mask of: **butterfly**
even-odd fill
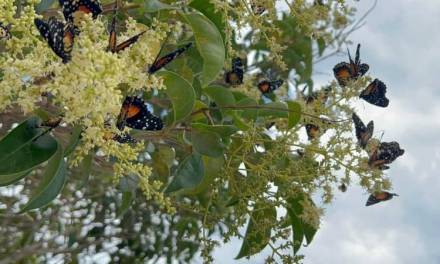
[[[301,93],[301,94],[307,104],[311,104],[318,100],[323,104],[325,104],[328,98],[328,96],[331,91],[331,86],[328,86],[319,91],[315,91],[313,92],[309,95],[304,95],[304,92],[305,88]]]
[[[347,191],[347,187],[345,183],[342,183],[342,184],[338,186],[338,189],[342,192],[346,192]]]
[[[136,97],[126,97],[123,103],[120,114],[119,113],[117,124],[118,129],[122,131],[125,126],[136,129],[153,131],[157,130],[161,130],[163,127],[163,122],[160,118],[153,115],[148,109],[146,104],[140,98]]]
[[[11,34],[10,31],[9,26],[4,26],[0,21],[0,39],[9,39],[11,38]]]
[[[47,23],[41,19],[35,18],[34,22],[41,35],[48,43],[48,44],[55,54],[61,58],[62,58],[63,63],[67,63],[71,58],[71,52],[73,47],[74,37],[74,32],[73,25],[70,23],[65,24],[54,17],[50,17]]]
[[[280,79],[278,80],[272,81],[264,80],[258,83],[258,89],[262,92],[260,93],[264,94],[270,93],[277,89],[282,85],[284,81]]]
[[[253,12],[255,15],[259,15],[263,14],[266,10],[266,9],[263,5],[255,4],[254,1],[251,1],[251,8]]]
[[[320,128],[319,126],[312,124],[306,124],[305,129],[306,127],[306,132],[308,136],[308,139],[311,140],[315,139],[319,136]]]
[[[370,195],[366,203],[366,206],[370,206],[376,204],[380,202],[386,201],[391,199],[395,196],[398,196],[398,194],[394,193],[390,193],[385,191],[383,192],[378,192]]]
[[[382,142],[380,143],[373,149],[368,162],[369,166],[373,168],[377,168],[381,170],[384,170],[389,169],[389,166],[386,166],[386,164],[389,164],[396,160],[398,157],[403,155],[405,151],[401,149],[399,143],[398,143],[394,141],[392,142]]]
[[[61,122],[62,121],[62,117],[56,116],[58,117],[50,117],[42,122],[41,125],[42,126],[53,128],[59,127],[58,126]]]
[[[225,82],[232,85],[239,85],[243,83],[244,67],[243,62],[241,58],[239,58],[237,57],[232,60],[232,70],[225,73]]]
[[[361,63],[360,58],[360,44],[358,44],[356,52],[355,60],[353,62],[349,50],[348,53],[349,59],[349,63],[345,62],[338,63],[333,69],[334,74],[338,82],[342,86],[346,86],[349,81],[357,78],[364,75],[369,69],[369,64]]]
[[[371,104],[382,107],[387,107],[389,104],[389,99],[385,97],[387,87],[386,86],[383,82],[377,79],[376,79],[368,85],[361,93],[359,97],[363,99]]]
[[[102,13],[102,8],[101,4],[99,0],[59,0],[59,4],[62,8],[64,17],[66,21],[76,24],[74,20],[76,14],[74,13],[81,12],[87,14],[91,13],[93,18],[96,19],[98,15]]]
[[[116,25],[116,16],[114,16],[112,20],[111,29],[110,27],[109,45],[108,50],[112,52],[113,53],[117,53],[129,47],[133,44],[138,41],[139,37],[143,35],[146,31],[144,31],[138,34],[119,44],[117,44]]]
[[[356,136],[361,147],[364,149],[366,148],[368,142],[371,138],[373,134],[374,128],[374,123],[375,122],[371,121],[365,127],[365,125],[362,121],[357,115],[358,114],[353,113],[352,115],[352,119],[355,126]]]
[[[162,57],[156,59],[152,65],[150,67],[148,71],[151,75],[152,74],[156,72],[164,67],[175,59],[187,50],[192,46],[192,43],[189,43],[184,46]]]

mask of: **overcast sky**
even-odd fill
[[[387,96],[390,100],[390,106],[384,109],[376,107],[360,101],[356,104],[358,113],[364,121],[375,120],[376,138],[384,131],[383,141],[398,141],[406,153],[391,165],[391,169],[387,171],[393,182],[394,191],[401,195],[390,201],[369,207],[363,206],[368,196],[362,189],[354,187],[345,193],[337,194],[334,204],[327,208],[320,229],[311,245],[300,250],[306,257],[304,264],[411,264],[415,263],[432,264],[440,264],[440,176],[438,172],[440,165],[440,98],[440,0],[379,0],[376,8],[367,19],[367,24],[351,36],[353,43],[362,43],[361,58],[370,65],[370,75],[385,82],[388,87]],[[227,245],[216,251],[215,263],[263,263],[264,255],[257,256],[248,261],[233,262],[233,257],[237,254],[241,243],[235,242]],[[328,73],[328,75],[316,75],[318,81],[325,82],[332,78],[331,71],[334,64],[341,61],[342,57],[330,59],[318,65],[315,71]],[[372,5],[373,0],[363,0],[356,4],[361,15]]]

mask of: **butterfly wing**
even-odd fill
[[[238,57],[232,59],[232,67],[231,71],[226,72],[225,77],[225,82],[231,85],[239,85],[243,83],[244,69],[244,67],[242,59]]]
[[[354,113],[352,115],[352,119],[355,126],[356,136],[358,140],[359,143],[364,150],[368,142],[372,136],[374,128],[374,122],[370,121],[366,127],[364,123],[363,123],[361,119]]]
[[[389,104],[389,99],[385,97],[386,91],[386,85],[381,81],[377,79],[376,79],[366,87],[361,93],[359,97],[363,99],[371,104],[381,107],[387,107]]]
[[[103,12],[101,4],[99,0],[59,0],[59,5],[62,7],[64,16],[66,21],[74,22],[73,20],[74,14],[75,12],[92,13],[93,18],[96,19],[97,16]]]
[[[189,43],[183,47],[176,50],[158,59],[153,63],[149,69],[149,73],[152,74],[156,72],[164,67],[168,64],[170,63],[187,50],[192,46],[192,43]]]
[[[143,35],[146,31],[144,31],[140,33],[119,44],[118,44],[114,50],[116,53],[121,51],[129,47],[138,41],[139,37]],[[116,40],[116,34],[115,37],[115,42]]]
[[[377,192],[379,193],[371,194],[369,197],[366,203],[366,206],[370,206],[378,203],[381,202],[389,200],[393,198],[393,196],[397,196],[397,194],[386,192]]]
[[[117,41],[116,30],[116,17],[115,15],[112,19],[111,25],[110,28],[109,43],[108,50],[114,53],[116,52]]]
[[[334,66],[333,70],[335,78],[336,78],[339,84],[340,85],[345,87],[352,77],[353,76],[352,69],[349,63],[343,62],[341,62]]]
[[[54,17],[50,17],[47,23],[40,19],[35,19],[34,22],[42,37],[47,41],[49,46],[53,50],[56,55],[63,59],[63,62],[66,63],[71,59],[70,54],[73,47],[73,42],[74,38],[73,29],[72,25],[69,23],[65,25],[65,24],[58,20]]]
[[[3,25],[0,21],[0,39],[7,39],[11,38],[11,34],[8,27]]]
[[[134,97],[127,97],[124,102],[121,111],[120,115],[118,118],[118,123],[117,125],[120,130],[122,130],[124,125],[125,125],[131,128],[143,130],[148,130],[152,131],[156,130],[160,130],[163,128],[163,124],[162,120],[158,117],[154,116],[148,109],[144,102],[140,98]]]
[[[317,138],[319,134],[319,130],[320,130],[319,126],[317,126],[313,124],[306,124],[306,126],[305,126],[309,141]]]

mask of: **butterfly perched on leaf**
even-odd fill
[[[69,23],[64,24],[63,22],[59,21],[54,17],[50,17],[47,23],[43,20],[36,18],[34,22],[40,34],[47,42],[50,47],[58,57],[62,58],[63,63],[67,63],[71,58],[71,52],[73,47],[74,37],[74,33],[73,24]]]
[[[0,21],[0,39],[10,39],[11,37],[10,29],[9,26],[4,26]]]
[[[264,80],[259,82],[258,84],[258,88],[262,94],[265,94],[270,93],[274,91],[280,87],[284,82],[284,81],[280,79],[278,80],[271,81],[267,80]]]
[[[147,106],[143,100],[137,97],[131,97],[129,96],[125,98],[122,106],[121,111],[118,117],[117,126],[119,130],[123,130],[125,126],[135,129],[153,131],[161,130],[163,127],[163,121],[159,117],[155,116],[148,110]]]
[[[156,72],[164,67],[168,64],[170,63],[183,53],[189,49],[192,45],[192,43],[188,43],[182,47],[162,57],[158,57],[149,68],[148,73],[152,74]]]
[[[377,79],[376,79],[368,85],[361,93],[359,97],[363,99],[371,104],[381,107],[387,107],[389,104],[389,99],[385,97],[387,87],[386,86],[383,82]]]
[[[365,149],[367,145],[373,134],[374,128],[374,123],[375,122],[371,121],[365,127],[365,125],[362,121],[357,115],[358,114],[354,113],[352,115],[352,119],[355,126],[356,136],[358,140],[360,146],[364,149]]]
[[[225,81],[227,84],[234,85],[239,85],[243,83],[244,70],[244,66],[243,62],[241,58],[236,57],[232,59],[232,67],[231,71],[226,72],[225,75]]]
[[[146,31],[141,32],[138,34],[119,44],[117,44],[116,22],[116,15],[114,15],[112,21],[110,30],[109,43],[108,50],[112,52],[113,53],[117,53],[129,47],[138,41],[138,40]]]
[[[91,13],[93,18],[96,19],[98,15],[102,13],[102,8],[101,4],[99,0],[59,0],[59,4],[62,8],[64,17],[65,17],[65,20],[74,24],[77,25],[77,24],[74,20],[77,13],[83,13],[87,14]]]
[[[376,146],[372,150],[368,163],[371,168],[376,168],[382,170],[390,169],[387,165],[391,163],[404,154],[405,150],[401,149],[399,143],[394,141],[392,142],[381,142]]]
[[[361,63],[360,58],[360,44],[358,44],[356,52],[355,60],[353,61],[349,51],[348,52],[349,59],[349,63],[345,62],[338,63],[333,69],[334,75],[338,82],[342,86],[346,86],[350,80],[355,80],[359,77],[364,75],[369,69],[369,64]]]
[[[370,195],[366,203],[366,206],[369,206],[382,202],[392,199],[394,196],[398,196],[399,195],[395,193],[391,193],[384,191],[382,192],[378,192]]]

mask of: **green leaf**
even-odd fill
[[[288,128],[290,129],[297,125],[299,122],[301,118],[301,106],[299,103],[291,101],[287,101],[288,109],[289,109],[288,120]]]
[[[184,193],[187,194],[194,195],[208,191],[212,182],[213,182],[215,178],[219,177],[219,176],[222,171],[222,170],[225,160],[223,156],[218,157],[214,158],[205,156],[203,156],[204,171],[204,175],[202,180],[199,185],[192,190]]]
[[[177,170],[173,179],[164,192],[168,193],[175,192],[184,189],[191,189],[197,186],[202,182],[204,174],[204,166],[203,161],[201,155],[194,153],[181,162]]]
[[[173,10],[178,9],[178,8],[161,2],[157,0],[145,0],[144,7],[144,11],[148,13],[153,13],[162,10]]]
[[[319,38],[315,41],[317,41],[318,49],[319,56],[322,56],[325,49],[326,48],[326,44],[324,38]]]
[[[234,126],[230,125],[209,125],[201,123],[194,123],[193,122],[192,127],[202,131],[210,131],[216,133],[222,137],[223,138],[227,138],[238,131],[238,128]]]
[[[193,148],[200,154],[212,157],[218,157],[223,155],[224,149],[224,145],[219,135],[213,132],[205,130],[200,130],[193,128],[191,132],[191,140]]]
[[[43,129],[39,127],[40,119],[33,117],[23,122],[0,140],[0,175],[16,174],[28,171],[49,159],[57,150],[57,142]]]
[[[239,259],[243,257],[247,257],[258,253],[264,249],[269,242],[271,237],[271,230],[272,224],[276,222],[276,211],[275,207],[269,205],[261,204],[256,204],[254,210],[251,215],[243,241],[242,246],[238,254],[235,259]]]
[[[288,116],[288,109],[286,105],[284,103],[280,102],[274,102],[266,104],[260,105],[261,109],[259,109],[258,114],[259,116],[264,117],[268,117],[287,118]]]
[[[122,217],[130,208],[133,202],[136,194],[130,191],[126,191],[122,193],[122,198],[120,207],[118,208],[117,217],[118,218]]]
[[[42,0],[36,7],[36,9],[37,13],[41,14],[41,13],[49,8],[50,8],[50,6],[56,1],[54,0]]]
[[[55,199],[62,190],[65,182],[66,176],[66,162],[64,161],[63,150],[61,145],[59,143],[55,154],[49,161],[46,167],[46,170],[44,174],[41,182],[37,188],[32,196],[32,199],[23,207],[21,211],[22,213],[30,210],[42,207],[50,203],[54,199]]]
[[[241,110],[241,115],[242,117],[247,119],[254,120],[258,117],[258,104],[256,100],[248,97],[246,97],[237,102],[236,106],[243,106],[241,107],[251,106],[255,106],[255,108],[253,108],[245,109]]]
[[[65,148],[64,153],[64,157],[66,157],[68,156],[74,151],[80,140],[82,131],[82,126],[78,125],[72,128],[71,137]]]
[[[296,254],[300,248],[302,243],[305,237],[308,246],[312,242],[313,238],[317,231],[315,227],[308,223],[304,221],[301,217],[303,213],[304,209],[301,203],[304,199],[308,199],[313,206],[315,206],[312,200],[303,193],[296,195],[296,197],[287,199],[289,206],[286,208],[290,219],[293,231],[294,250],[294,254]]]
[[[183,14],[183,16],[192,28],[194,35],[197,49],[202,57],[203,59],[203,68],[200,80],[203,88],[216,79],[224,65],[225,57],[225,48],[221,34],[213,22],[211,22],[208,18],[201,14],[195,13],[190,14]]]
[[[234,106],[236,103],[235,97],[229,89],[225,87],[217,85],[212,85],[214,86],[205,87],[204,92],[211,100],[215,102],[218,107],[230,106]],[[228,112],[228,110],[222,110],[223,113]]]
[[[168,71],[163,71],[156,73],[164,78],[164,85],[167,87],[166,92],[171,101],[173,105],[174,115],[174,121],[176,122],[181,120],[185,118],[190,115],[194,107],[195,103],[195,93],[193,88],[191,84],[183,78],[176,74],[172,72]]]
[[[215,24],[223,39],[225,39],[225,22],[224,17],[222,12],[217,12],[215,7],[211,2],[204,0],[195,0],[191,2],[189,6],[190,6],[196,9],[202,13],[208,18]]]
[[[7,186],[12,184],[20,180],[29,174],[32,170],[27,170],[29,171],[26,171],[14,174],[5,175],[1,175],[0,178],[0,186]]]

